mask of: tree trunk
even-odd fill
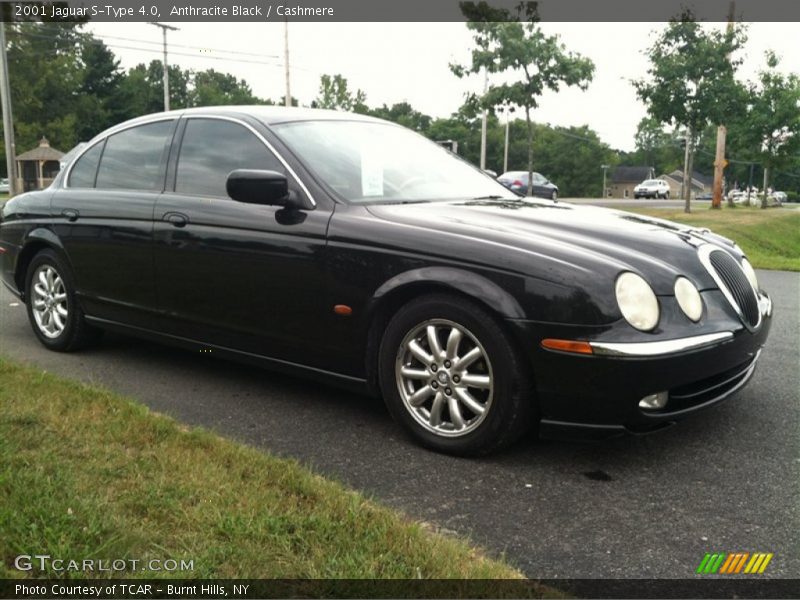
[[[693,134],[690,126],[687,126],[685,140],[685,152],[684,169],[682,187],[682,195],[685,202],[684,212],[691,213],[691,173],[693,157]]]
[[[769,181],[769,170],[770,172],[769,166],[764,166],[763,191],[763,196],[761,204],[761,209],[766,209],[768,206],[767,193]]]
[[[525,108],[527,128],[528,158],[528,183],[527,196],[533,196],[533,191],[532,175],[533,173],[533,127],[530,116],[530,108],[526,106]]]

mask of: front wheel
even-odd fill
[[[100,331],[87,325],[82,311],[76,299],[72,275],[66,262],[52,250],[47,249],[40,252],[33,258],[28,268],[26,280],[26,306],[29,319],[33,330],[40,342],[49,349],[56,351],[69,351],[76,350],[89,344],[99,337]]]
[[[553,190],[551,194],[551,200],[555,202],[558,198],[558,192],[555,190]]]
[[[507,336],[492,316],[475,304],[455,296],[433,295],[418,299],[404,306],[389,323],[379,350],[380,386],[390,414],[418,441],[431,449],[453,454],[470,455],[486,454],[513,443],[529,429],[533,409],[532,386],[527,367],[520,359]]]

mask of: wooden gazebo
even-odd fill
[[[18,178],[16,188],[17,192],[42,189],[50,185],[60,170],[60,159],[64,153],[50,146],[49,141],[43,136],[37,147],[16,157]]]

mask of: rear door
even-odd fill
[[[177,135],[181,146],[174,161],[170,160],[170,189],[158,201],[155,214],[155,268],[160,307],[165,314],[162,331],[185,338],[305,364],[316,364],[332,307],[327,307],[324,274],[325,237],[332,207],[317,206],[315,210],[302,211],[280,207],[239,203],[229,198],[224,188],[228,174],[235,169],[264,169],[288,174],[291,194],[306,194],[272,150],[256,124],[233,118],[192,116],[183,120]]]
[[[149,328],[154,324],[156,306],[152,245],[153,211],[156,201],[164,186],[167,155],[177,119],[172,118],[132,126],[100,140],[81,155],[70,169],[64,187],[55,192],[51,205],[55,231],[64,245],[76,279],[76,285],[84,310],[92,316]]]

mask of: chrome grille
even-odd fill
[[[752,328],[757,327],[760,321],[760,314],[758,300],[752,286],[746,276],[739,263],[727,252],[720,250],[713,250],[708,255],[708,262],[719,284],[726,288],[723,292],[727,291],[726,296],[741,317],[745,324]]]

